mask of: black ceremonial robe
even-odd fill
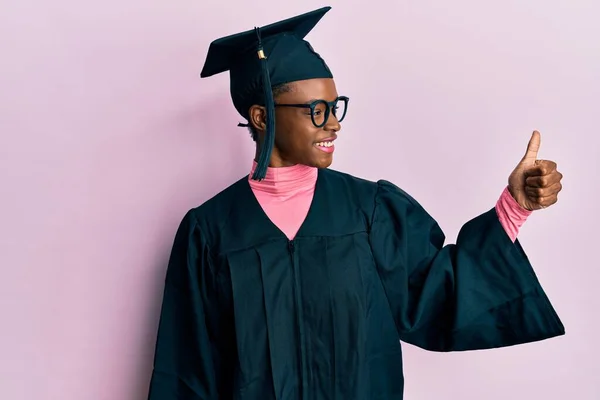
[[[340,400],[403,399],[404,382],[400,340],[434,352],[495,348],[542,340],[564,334],[563,325],[545,294],[519,242],[512,242],[502,227],[493,208],[464,224],[455,244],[444,244],[445,237],[434,219],[409,195],[387,181],[370,182],[327,169],[319,171],[314,197],[310,210],[295,239],[291,241],[265,215],[245,177],[186,215],[177,231],[167,273],[149,400],[271,400]]]

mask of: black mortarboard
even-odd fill
[[[234,106],[243,117],[249,120],[248,110],[254,104],[265,106],[267,110],[267,122],[264,142],[253,179],[264,179],[270,159],[274,141],[274,103],[272,95],[272,87],[282,84],[301,80],[317,78],[333,78],[332,74],[325,62],[304,38],[332,7],[325,7],[262,27],[218,39],[212,42],[209,48],[206,60],[200,76],[204,78],[226,71],[230,71],[230,91]]]

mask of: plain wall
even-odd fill
[[[0,399],[7,400],[144,400],[147,394],[166,264],[176,227],[185,213],[249,172],[254,150],[248,132],[236,126],[241,121],[230,101],[227,74],[204,80],[198,78],[210,40],[327,5],[334,6],[308,38],[333,69],[339,92],[351,98],[349,113],[338,142],[333,168],[371,179],[387,178],[414,195],[438,221],[452,243],[462,223],[492,207],[526,148],[532,129],[542,133],[540,157],[557,161],[565,186],[556,206],[533,214],[522,229],[520,239],[566,328],[567,336],[542,342],[498,350],[448,354],[429,353],[405,344],[406,400],[600,399],[599,333],[598,199],[600,195],[598,117],[600,109],[600,2],[579,0],[431,1],[287,1],[129,0],[83,1],[1,0],[0,15]]]

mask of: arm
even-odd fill
[[[168,266],[156,345],[156,350],[148,400],[214,400],[223,398],[219,388],[226,386],[223,378],[229,356],[222,336],[219,331],[219,311],[216,300],[216,285],[212,269],[209,249],[196,223],[194,215],[190,212],[184,218],[176,234]]]
[[[389,182],[380,181],[373,211],[370,239],[374,258],[401,340],[429,350],[438,351],[472,350],[507,346],[540,340],[564,334],[564,328],[538,281],[525,253],[518,241],[512,242],[500,223],[496,212],[492,209],[465,224],[459,233],[456,244],[444,245],[445,237],[435,220],[410,196]]]

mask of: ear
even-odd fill
[[[264,106],[252,105],[249,110],[249,124],[253,126],[257,131],[263,133],[266,128],[266,110]]]

